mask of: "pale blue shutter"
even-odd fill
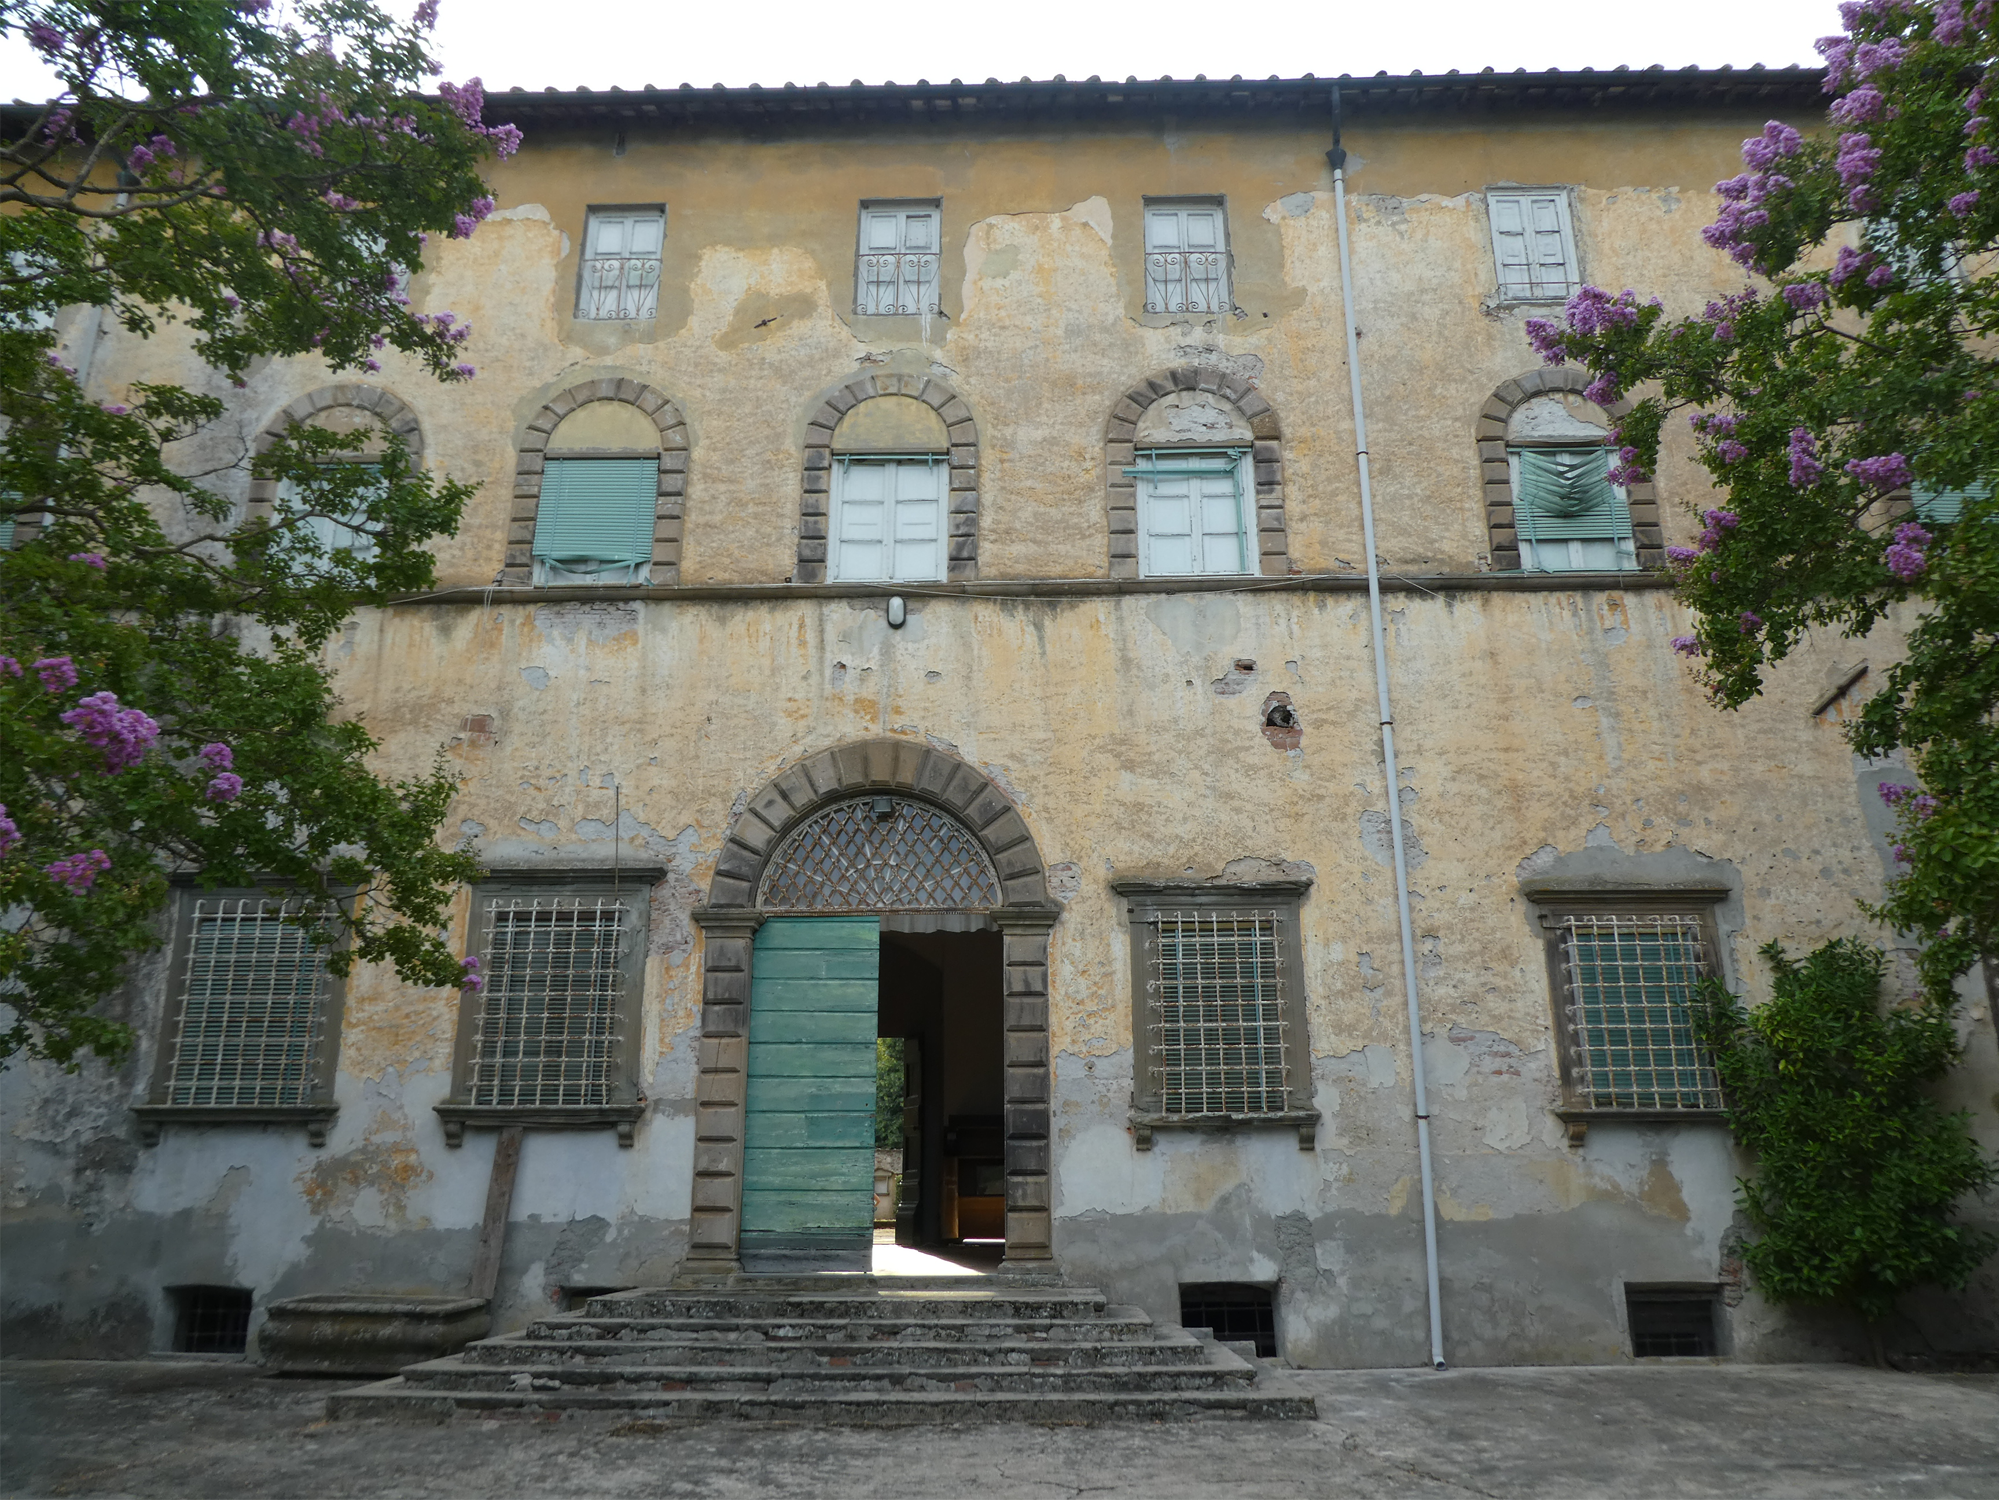
[[[1515,449],[1519,477],[1516,489],[1516,526],[1529,541],[1625,539],[1632,535],[1628,506],[1608,480],[1609,450],[1599,447],[1571,449]]]
[[[549,459],[545,465],[533,543],[534,559],[569,572],[605,573],[624,568],[637,577],[651,560],[658,477],[658,459]]]
[[[1914,513],[1919,520],[1935,524],[1949,524],[1961,520],[1966,502],[1987,500],[1992,496],[1991,483],[1981,481],[1960,489],[1939,489],[1917,482],[1912,488]]]

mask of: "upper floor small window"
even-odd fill
[[[1141,576],[1181,576],[1251,573],[1257,561],[1251,538],[1251,507],[1244,496],[1248,449],[1231,447],[1202,449],[1141,449],[1129,474],[1136,479]]]
[[[665,219],[664,206],[592,208],[588,212],[576,312],[580,320],[638,320],[656,317]]]
[[[1578,289],[1580,281],[1569,198],[1565,190],[1489,190],[1486,196],[1496,264],[1499,295],[1502,301],[1552,301],[1566,299]]]
[[[1145,207],[1146,308],[1147,312],[1217,314],[1232,307],[1225,209],[1218,200],[1148,200]]]
[[[856,276],[856,312],[860,314],[925,314],[938,312],[939,254],[941,243],[941,203],[932,200],[920,202],[870,202],[861,205]]]

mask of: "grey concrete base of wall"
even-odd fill
[[[452,1354],[489,1332],[490,1319],[484,1298],[343,1293],[302,1295],[271,1303],[258,1341],[262,1364],[277,1374],[392,1375],[407,1365]]]

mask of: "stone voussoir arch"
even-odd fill
[[[291,401],[268,422],[257,439],[253,449],[260,456],[295,426],[309,425],[313,418],[324,412],[341,408],[352,408],[372,413],[405,442],[412,459],[420,459],[424,450],[421,426],[413,407],[384,389],[361,383],[344,383],[318,388]],[[267,517],[277,498],[278,480],[260,477],[252,479],[249,495],[250,516]]]
[[[1003,1086],[1007,1261],[1022,1266],[1051,1259],[1049,940],[1059,909],[1048,899],[1045,868],[1031,831],[1012,799],[976,768],[919,740],[880,738],[830,748],[783,770],[747,801],[733,820],[710,882],[709,903],[693,913],[703,932],[703,992],[696,1109],[696,1155],[687,1256],[690,1272],[739,1269],[743,1152],[754,936],[767,914],[756,905],[764,868],[792,830],[831,805],[872,793],[920,801],[949,813],[978,839],[1000,880],[1002,903],[987,913],[1002,933],[1004,972]]]
[[[978,428],[969,405],[957,392],[936,377],[871,372],[844,383],[818,404],[805,429],[798,549],[793,582],[818,583],[827,580],[834,431],[843,416],[863,402],[883,396],[908,396],[935,410],[947,429],[949,470],[947,580],[974,580],[978,573],[979,448]]]
[[[656,389],[632,379],[607,377],[575,385],[548,401],[527,425],[517,453],[513,498],[502,581],[512,584],[531,583],[533,567],[532,543],[549,440],[563,419],[591,402],[610,401],[632,405],[652,421],[659,435],[659,460],[652,563],[652,583],[671,586],[679,583],[690,443],[685,418],[674,401]]]
[[[1492,570],[1501,572],[1521,569],[1521,560],[1515,514],[1515,499],[1507,450],[1508,428],[1512,415],[1534,398],[1570,392],[1583,394],[1590,383],[1589,374],[1569,367],[1537,369],[1501,383],[1486,401],[1474,427],[1481,477],[1484,515]],[[1656,487],[1650,479],[1626,486],[1638,566],[1644,570],[1664,566],[1662,526]],[[1604,409],[1614,423],[1630,411],[1633,402],[1624,398]]]
[[[1259,570],[1263,576],[1285,576],[1291,571],[1283,496],[1282,428],[1277,412],[1249,379],[1214,365],[1186,364],[1155,372],[1128,389],[1113,407],[1107,422],[1104,446],[1110,577],[1135,578],[1140,576],[1136,480],[1123,472],[1134,464],[1138,427],[1150,407],[1176,392],[1197,391],[1213,395],[1233,405],[1251,431]]]

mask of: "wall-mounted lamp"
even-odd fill
[[[907,616],[905,600],[900,596],[890,596],[887,602],[886,615],[888,625],[892,628],[900,628],[905,624]]]

